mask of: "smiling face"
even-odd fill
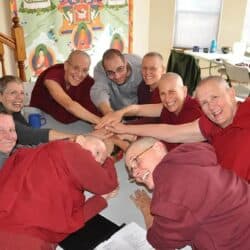
[[[0,114],[0,152],[2,152],[6,154],[9,154],[12,150],[14,147],[16,143],[17,137],[15,129],[15,125],[13,119],[11,115],[4,114]]]
[[[126,152],[125,160],[130,176],[135,179],[136,183],[141,183],[147,186],[151,191],[154,187],[153,174],[155,168],[166,154],[167,153],[164,144],[154,139],[142,138],[135,142],[130,146]]]
[[[196,96],[205,115],[213,122],[223,128],[226,127],[232,123],[237,109],[237,105],[235,97],[235,92],[233,88],[227,87],[227,83],[223,83],[223,81],[220,85],[216,79],[208,80],[201,85],[197,87],[196,92]]]
[[[69,57],[67,61],[64,63],[65,75],[65,81],[72,86],[78,86],[87,76],[89,71],[90,63],[90,59],[88,55],[83,53],[80,51],[74,51]]]
[[[8,82],[5,88],[1,94],[0,92],[0,101],[8,113],[18,112],[21,111],[22,108],[24,104],[24,87],[22,82],[20,82],[10,81],[12,82]]]
[[[158,56],[154,55],[150,56],[145,55],[142,61],[142,74],[145,84],[149,86],[152,90],[156,88],[159,80],[164,72],[163,59]]]
[[[108,58],[103,61],[103,66],[105,71],[108,78],[114,82],[119,85],[121,85],[125,83],[130,73],[128,67],[127,62],[122,60],[122,58],[116,55],[115,54],[112,58]]]
[[[180,111],[181,111],[187,95],[187,90],[186,86],[183,86],[182,79],[176,74],[172,73],[168,73],[163,75],[161,79],[158,83],[159,92],[162,104],[163,104],[166,109],[170,112],[172,112],[178,115]]]

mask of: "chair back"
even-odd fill
[[[225,61],[223,61],[224,66],[226,70],[226,72],[231,82],[242,83],[250,83],[249,71],[248,70],[246,67],[238,66],[235,65]]]
[[[171,52],[168,62],[167,68],[167,72],[173,72],[179,74],[182,78],[185,85],[187,86],[189,95],[190,94],[191,96],[197,85],[200,80],[200,67],[196,59],[191,55],[186,54],[180,51],[177,51],[173,49]]]

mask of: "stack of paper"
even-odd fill
[[[118,231],[108,240],[102,243],[95,248],[95,250],[153,250],[154,248],[150,245],[146,239],[146,231],[138,225],[133,222],[128,224]]]

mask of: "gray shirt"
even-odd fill
[[[132,54],[124,54],[126,59],[131,68],[131,75],[123,85],[119,85],[114,82],[107,77],[101,62],[97,64],[94,70],[94,78],[95,82],[91,89],[90,94],[92,102],[98,107],[100,103],[105,102],[110,103],[111,107],[115,110],[117,110],[132,104],[136,104],[138,102],[137,91],[138,86],[142,80],[141,69],[141,59],[139,56]]]
[[[9,155],[2,152],[0,152],[0,170],[2,168],[5,161],[8,157]]]

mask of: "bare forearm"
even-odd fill
[[[119,133],[132,134],[140,136],[151,136],[164,141],[172,143],[183,143],[203,141],[205,139],[202,135],[199,128],[198,123],[196,120],[195,122],[186,124],[179,125],[157,124],[134,125],[123,125],[121,131],[118,127],[117,130],[114,124],[114,128],[111,128],[111,131],[115,133]]]
[[[113,110],[110,105],[110,104],[106,102],[102,102],[98,107],[98,109],[103,113],[101,114],[105,115],[109,113],[114,111]]]
[[[49,141],[58,140],[68,138],[73,138],[77,135],[73,134],[65,133],[55,130],[51,129],[49,132]]]
[[[100,117],[90,112],[82,106],[77,102],[73,101],[71,104],[65,107],[66,110],[82,120],[84,120],[94,124],[96,124],[100,121]]]

